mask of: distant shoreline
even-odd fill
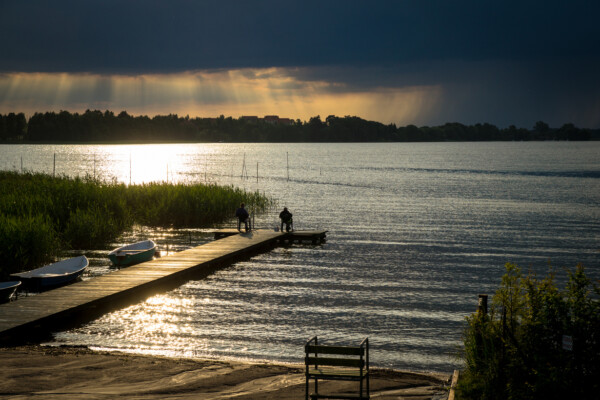
[[[221,116],[217,118],[192,118],[175,115],[133,116],[124,111],[117,114],[111,111],[88,110],[82,114],[65,111],[37,113],[27,119],[23,113],[0,115],[0,141],[6,142],[55,143],[170,143],[174,142],[229,143],[260,143],[317,142],[322,143],[371,142],[522,141],[555,140],[572,140],[577,141],[600,140],[600,129],[579,128],[570,122],[554,129],[542,121],[537,121],[531,129],[513,126],[503,128],[487,123],[467,125],[457,122],[450,122],[437,126],[418,126],[413,125],[399,126],[366,120],[355,116],[338,117],[330,114],[323,121],[320,116],[311,117],[308,122],[275,116],[234,118]]]
[[[312,144],[354,144],[377,143],[404,143],[408,144],[415,143],[502,143],[517,142],[521,143],[526,142],[583,142],[581,141],[559,140],[446,140],[444,141],[394,141],[390,142],[378,141],[357,141],[335,142],[302,141],[292,142],[263,142],[253,141],[243,142],[231,141],[227,142],[221,141],[216,142],[212,141],[120,141],[92,142],[55,142],[51,141],[43,142],[24,141],[20,142],[8,141],[0,141],[0,145],[129,145],[174,144]],[[599,137],[590,139],[585,141],[600,141],[600,135]]]

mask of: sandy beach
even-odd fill
[[[110,352],[98,352],[82,347],[55,347],[27,346],[0,349],[0,394],[2,398],[11,399],[203,399],[211,400],[216,399],[304,399],[305,381],[302,365],[281,365],[208,360],[179,359]],[[429,374],[373,369],[371,381],[371,397],[375,399],[407,399],[418,400],[446,398],[450,375],[438,374]],[[357,383],[341,382],[321,382],[319,393],[339,393],[356,388]]]

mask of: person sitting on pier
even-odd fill
[[[248,232],[249,230],[248,221],[249,217],[249,213],[248,212],[245,208],[245,204],[241,203],[239,208],[236,211],[235,215],[238,219],[238,231],[242,232],[241,231],[241,223],[244,222],[245,226],[245,231]]]
[[[287,207],[284,207],[283,211],[279,214],[279,218],[281,219],[281,230],[283,233],[283,229],[284,223],[286,226],[286,232],[290,232],[290,227],[293,231],[293,224],[292,213],[288,211]]]

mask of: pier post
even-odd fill
[[[488,309],[488,295],[486,294],[479,294],[478,307],[478,312],[483,315],[487,315]]]

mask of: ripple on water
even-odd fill
[[[287,205],[294,214],[295,229],[328,229],[328,243],[317,246],[296,244],[278,248],[221,270],[202,280],[191,281],[176,289],[106,315],[79,328],[56,334],[55,343],[84,344],[98,348],[181,356],[298,362],[303,358],[303,343],[314,334],[329,343],[346,343],[370,336],[372,364],[392,368],[448,372],[457,367],[456,353],[467,316],[476,309],[478,293],[493,293],[508,261],[544,275],[549,262],[560,270],[582,261],[593,278],[600,278],[598,243],[600,236],[600,143],[565,143],[263,144],[166,145],[153,155],[156,166],[168,161],[173,180],[207,180],[264,192],[278,200],[278,207],[257,218],[257,225],[270,229],[278,225],[279,206]],[[165,170],[144,176],[135,166],[137,152],[126,147],[94,146],[99,171],[128,181],[130,151],[133,156],[133,180],[161,180]],[[208,230],[165,231],[143,228],[121,238],[120,243],[155,237],[165,254],[208,242],[213,238]],[[240,178],[235,171],[240,170],[244,152],[248,163],[261,162],[260,180]],[[91,149],[84,147],[70,148],[72,164],[64,169],[81,174],[86,172],[76,154],[88,156]],[[101,254],[93,253],[91,275],[111,272]],[[14,146],[9,153],[0,145],[0,166],[20,150]],[[290,156],[289,181],[285,154]]]

